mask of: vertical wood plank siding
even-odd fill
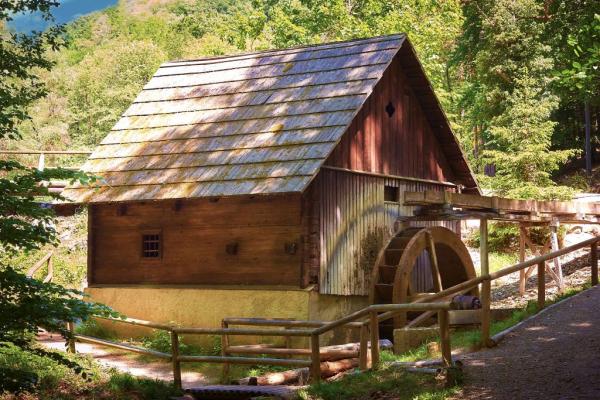
[[[394,232],[396,223],[400,217],[413,215],[414,207],[404,206],[400,203],[384,202],[384,185],[398,187],[401,196],[403,191],[443,190],[447,188],[440,185],[403,181],[403,180],[369,176],[323,169],[314,184],[318,187],[320,195],[319,201],[321,205],[320,222],[320,292],[325,294],[346,295],[368,295],[371,273],[374,259],[383,242]],[[421,290],[426,290],[431,286],[430,267],[426,254],[418,261],[413,278],[415,286]],[[421,221],[410,225],[417,226],[433,226],[442,225],[459,233],[460,225],[458,221]]]
[[[410,82],[404,73],[400,58],[396,57],[386,71],[361,109],[352,122],[342,139],[326,162],[327,165],[354,170],[442,181],[454,182],[456,177],[442,149],[442,144],[437,134],[440,128],[434,127],[429,123],[427,111],[422,108]],[[386,108],[390,104],[394,110],[390,117],[386,112]]]

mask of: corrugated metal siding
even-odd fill
[[[97,202],[296,192],[303,191],[336,145],[404,42],[403,34],[291,49],[163,64],[144,89],[92,155],[83,169],[104,178],[92,187],[83,187],[77,184],[64,190],[63,195],[77,202]]]
[[[408,182],[404,180],[377,177],[323,169],[314,183],[318,187],[320,210],[320,249],[321,265],[319,286],[321,293],[340,295],[368,295],[370,283],[372,264],[383,241],[393,233],[395,223],[399,217],[413,215],[414,207],[404,206],[400,204],[384,203],[384,185],[399,187],[399,191],[445,190],[443,186],[428,183]],[[418,288],[427,289],[431,283],[429,264],[425,255],[419,262],[412,276]],[[460,224],[456,221],[415,222],[413,226],[427,226],[442,225],[459,232]]]

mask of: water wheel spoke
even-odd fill
[[[427,246],[429,257],[432,275],[433,285],[434,283],[434,289],[438,292],[442,290],[442,281],[439,269],[437,255],[434,240],[430,230],[426,231],[427,242]]]

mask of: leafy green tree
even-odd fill
[[[562,116],[566,116],[567,122],[560,133],[563,143],[569,146],[577,145],[578,140],[572,141],[573,137],[578,138],[579,134],[577,125],[573,128],[568,119],[573,115],[577,115],[576,123],[583,117],[585,134],[584,136],[587,174],[591,174],[592,162],[592,126],[591,107],[596,109],[597,118],[599,118],[600,94],[600,12],[596,2],[584,0],[558,0],[551,2],[547,10],[548,25],[546,37],[555,49],[557,65],[557,78],[556,85],[562,100],[561,105]]]
[[[9,254],[36,249],[45,244],[57,242],[54,226],[54,214],[51,208],[41,206],[39,199],[60,199],[59,195],[50,193],[43,183],[53,179],[69,179],[87,183],[90,179],[87,175],[62,169],[49,169],[42,171],[26,167],[15,161],[0,160],[0,253]],[[78,298],[79,293],[51,284],[47,284],[28,278],[3,262],[0,266],[0,340],[9,340],[22,343],[42,325],[60,331],[66,335],[63,322],[86,318],[93,312],[109,313],[109,308],[84,302]],[[20,140],[19,125],[30,118],[28,111],[32,104],[46,95],[46,89],[39,77],[39,70],[49,70],[53,64],[47,57],[47,51],[55,50],[62,45],[62,26],[55,26],[44,32],[33,32],[29,35],[12,33],[2,30],[0,37],[0,140]],[[28,1],[3,2],[0,7],[0,25],[10,20],[15,13],[26,12],[40,12],[44,19],[52,20],[50,9],[59,2],[47,0],[30,0]]]
[[[495,166],[496,176],[492,178],[483,176],[481,181],[501,194],[516,197],[562,197],[569,195],[565,191],[556,189],[549,175],[576,152],[569,150],[553,150],[551,146],[555,123],[550,119],[558,104],[558,97],[550,90],[554,68],[551,48],[542,41],[545,24],[540,18],[543,10],[539,0],[485,0],[464,4],[465,24],[456,57],[469,75],[471,83],[462,100],[465,107],[471,110],[470,123],[475,135],[474,141],[483,147],[478,165],[490,164]]]

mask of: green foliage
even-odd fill
[[[102,369],[90,359],[76,355],[71,355],[35,348],[24,349],[9,343],[0,343],[0,399],[15,399],[11,394],[17,394],[23,392],[19,398],[35,400],[55,399],[72,400],[87,398],[101,400],[118,399],[165,399],[181,394],[170,384],[159,381],[135,378],[130,375]],[[5,389],[8,393],[3,394]]]
[[[548,89],[554,79],[554,62],[552,50],[544,41],[545,23],[539,16],[543,10],[541,2],[536,0],[489,0],[464,5],[465,26],[456,55],[459,64],[469,72],[472,83],[463,95],[462,101],[465,107],[471,110],[469,117],[477,145],[484,148],[476,154],[478,166],[489,164],[496,165],[496,176],[492,178],[483,178],[482,182],[499,194],[519,198],[565,198],[573,194],[568,189],[555,187],[550,174],[578,152],[571,150],[552,150],[552,138],[556,124],[551,118],[559,103],[558,97]]]
[[[162,330],[155,330],[151,336],[145,337],[142,340],[142,345],[147,348],[150,349],[165,353],[171,353],[171,340],[170,333],[166,331]],[[188,354],[188,346],[181,342],[180,342],[179,347],[181,354]]]
[[[5,267],[0,270],[0,340],[4,341],[8,340],[20,343],[25,343],[30,335],[36,334],[39,326],[60,333],[65,337],[70,337],[65,325],[65,321],[87,320],[93,314],[116,316],[108,307],[101,305],[80,300],[82,293],[54,284],[31,279],[9,267]]]
[[[95,146],[109,131],[143,86],[154,73],[158,66],[166,57],[162,50],[154,44],[146,41],[114,40],[108,45],[102,45],[97,47],[94,52],[83,57],[76,70],[72,72],[73,82],[68,88],[69,97],[67,103],[70,116],[70,123],[69,130],[74,140],[87,147]]]
[[[114,331],[109,328],[104,324],[99,323],[96,319],[88,319],[84,321],[76,326],[75,331],[78,334],[80,334],[108,340],[114,339],[118,336]]]

